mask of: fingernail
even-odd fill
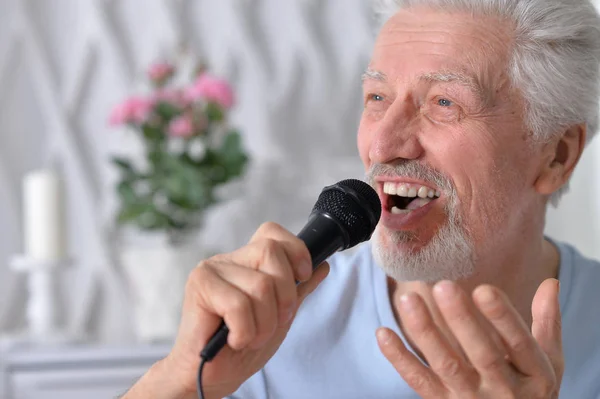
[[[286,318],[286,322],[285,322],[286,324],[290,322],[292,319],[294,315],[294,311],[290,311],[287,315]]]
[[[412,293],[408,293],[401,296],[400,300],[400,304],[402,308],[402,310],[408,313],[411,313],[415,311],[417,303],[416,294]]]
[[[457,287],[455,283],[451,281],[441,281],[434,286],[434,293],[435,293],[441,297],[445,298],[449,298],[453,297],[456,293],[457,291]]]
[[[492,302],[496,300],[497,296],[493,289],[489,287],[485,287],[485,288],[480,289],[477,295],[479,301],[486,304]]]
[[[294,303],[286,310],[285,321],[285,323],[289,323],[287,322],[291,321],[295,314],[296,310],[296,304]]]
[[[380,344],[385,345],[389,344],[391,340],[391,335],[389,331],[384,329],[381,329],[377,331],[377,337],[380,343]]]
[[[282,326],[288,323],[293,317],[295,313],[296,309],[296,302],[293,302],[293,303],[279,311],[279,325]]]
[[[295,313],[291,310],[288,310],[281,313],[280,319],[279,326],[283,326],[289,323],[292,318],[293,318],[294,314]]]
[[[299,277],[302,282],[306,281],[311,277],[312,273],[312,265],[309,261],[304,261],[299,265],[298,269]]]

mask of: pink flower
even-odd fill
[[[191,101],[195,101],[199,99],[214,102],[226,109],[230,109],[234,105],[235,101],[233,90],[227,81],[215,77],[204,72],[191,87],[186,90],[186,98]]]
[[[162,83],[169,78],[174,74],[175,70],[174,66],[168,63],[164,62],[160,62],[154,64],[149,67],[147,73],[149,78],[154,82],[158,83]]]
[[[187,138],[192,136],[195,132],[194,124],[191,117],[187,115],[183,115],[172,120],[168,127],[168,131],[171,136],[178,137]]]
[[[148,118],[151,113],[154,104],[152,100],[144,97],[133,96],[122,103],[117,105],[112,111],[108,122],[113,126],[120,125],[127,123],[144,123]]]

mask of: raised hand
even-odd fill
[[[557,398],[564,368],[561,335],[561,319],[558,298],[558,280],[548,279],[541,284],[536,293],[532,305],[533,321],[531,331],[503,292],[492,286],[480,286],[474,292],[471,299],[457,284],[450,282],[439,282],[433,289],[433,295],[438,308],[460,348],[455,349],[434,322],[430,312],[422,298],[413,292],[402,297],[399,311],[403,329],[423,355],[428,365],[423,364],[414,354],[405,347],[401,339],[391,330],[382,328],[377,333],[378,342],[382,352],[406,382],[424,399],[433,398],[517,398],[540,399]],[[485,326],[481,321],[482,314],[490,324]]]

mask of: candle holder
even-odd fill
[[[58,273],[72,264],[71,260],[67,259],[61,260],[42,260],[23,255],[16,255],[10,261],[10,265],[13,271],[27,274],[28,299],[26,309],[27,330],[22,336],[16,337],[16,341],[34,344],[62,344],[74,341],[74,337],[66,331],[59,321],[60,312],[62,305],[59,291],[57,289]]]

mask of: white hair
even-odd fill
[[[544,142],[561,133],[567,128],[582,123],[586,125],[588,144],[596,132],[599,124],[600,66],[600,17],[590,0],[376,0],[375,10],[382,24],[402,9],[418,6],[426,6],[449,12],[456,11],[479,15],[493,16],[512,22],[515,27],[515,42],[508,72],[512,85],[520,91],[525,103],[525,122],[532,134],[532,140]],[[551,197],[552,204],[557,205],[560,198],[568,189],[566,185]]]

